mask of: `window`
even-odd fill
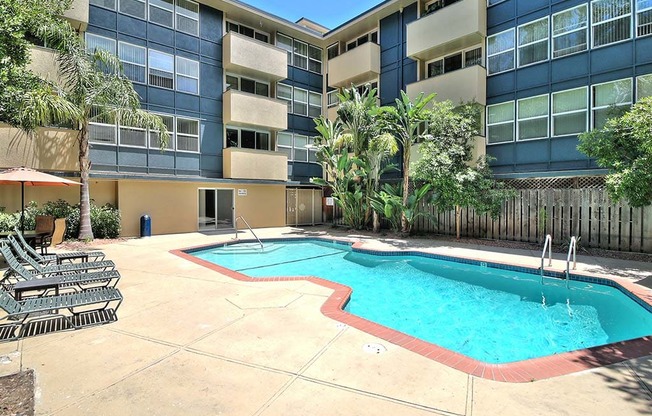
[[[649,75],[640,76],[636,78],[636,87],[637,91],[636,95],[637,101],[645,97],[652,96],[652,74],[647,74]]]
[[[517,128],[518,133],[517,140],[524,140],[542,138],[548,137],[548,129],[549,101],[548,94],[519,100],[517,103],[517,119],[518,121]]]
[[[118,52],[120,61],[122,62],[124,73],[131,81],[139,83],[146,83],[146,57],[147,55],[146,48],[122,42],[118,42]]]
[[[277,86],[277,97],[278,99],[286,101],[288,106],[288,113],[293,113],[293,107],[292,102],[293,98],[292,87],[287,85],[278,83]]]
[[[637,36],[641,37],[646,36],[652,34],[652,0],[636,0],[636,20]]]
[[[299,115],[308,116],[308,92],[309,91],[297,88],[294,88],[294,98],[293,103],[294,113]]]
[[[276,40],[276,46],[287,51],[288,57],[288,65],[292,65],[293,43],[293,39],[280,33],[277,33]]]
[[[116,0],[90,0],[90,4],[106,8],[113,10],[115,10],[116,6]]]
[[[294,50],[293,48],[294,54],[293,65],[300,68],[308,69],[308,44],[295,39],[294,42]]]
[[[593,128],[599,129],[603,127],[608,119],[614,117],[619,117],[630,108],[633,101],[632,89],[633,83],[631,78],[595,85],[592,86],[592,112]]]
[[[631,38],[631,4],[630,0],[596,0],[591,3],[592,23],[592,43],[593,47],[603,46]]]
[[[428,77],[432,77],[436,76],[441,75],[444,73],[444,63],[443,59],[441,59],[428,63],[427,67]]]
[[[89,127],[89,141],[93,143],[116,145],[116,124],[107,117],[100,114],[100,110],[96,107],[92,107],[90,112]]]
[[[119,128],[119,144],[124,146],[139,147],[147,147],[147,133],[146,129],[127,126],[121,125]]]
[[[161,118],[167,129],[169,134],[169,138],[167,146],[162,149],[166,150],[174,150],[175,139],[174,130],[174,120],[173,116],[158,114]],[[149,147],[155,149],[161,149],[160,143],[161,144],[158,130],[149,130]]]
[[[487,136],[488,144],[507,142],[514,140],[514,101],[487,106]]]
[[[378,88],[378,82],[373,81],[375,82],[370,82],[358,85],[356,88],[358,94],[362,95],[365,93]],[[378,92],[377,90],[376,92],[376,96],[378,97]]]
[[[339,104],[339,100],[338,95],[339,91],[337,90],[332,90],[327,93],[327,105],[329,108],[335,106]]]
[[[354,40],[347,42],[346,50],[349,51],[357,47],[369,42],[378,44],[378,34],[377,29],[373,31],[368,33],[361,36]]]
[[[482,48],[478,48],[466,51],[465,50],[464,56],[465,54],[465,62],[463,66],[468,67],[476,65],[482,65]]]
[[[176,0],[176,26],[177,30],[194,35],[199,35],[199,4],[188,0]]]
[[[588,46],[588,8],[586,4],[578,6],[553,15],[552,20],[552,40],[553,58],[557,58],[586,50]]]
[[[514,30],[513,28],[495,35],[489,36],[487,39],[487,66],[488,74],[494,74],[514,69]]]
[[[335,43],[327,48],[327,56],[328,60],[330,60],[338,56],[339,56],[339,43]]]
[[[243,129],[239,129],[227,127],[227,147],[236,147],[253,149],[264,150],[271,150],[270,132],[266,132]]]
[[[227,91],[229,89],[237,90],[266,97],[269,97],[269,85],[266,83],[234,75],[226,74]]]
[[[177,90],[183,92],[195,94],[199,94],[199,62],[181,57],[176,57],[176,76]]]
[[[456,70],[461,69],[463,64],[462,53],[460,53],[449,56],[444,58],[444,73],[450,72]]]
[[[436,76],[466,67],[482,64],[482,48],[477,48],[463,52],[459,52],[455,54],[442,58],[427,63],[427,78]]]
[[[310,44],[308,48],[309,54],[309,58],[308,67],[309,71],[315,72],[320,74],[322,71],[322,50]]]
[[[427,15],[432,13],[443,8],[452,4],[455,3],[461,0],[435,0],[425,4],[426,5],[424,15]]]
[[[547,60],[548,58],[548,17],[531,22],[518,27],[518,63],[519,67],[528,65]]]
[[[199,152],[199,120],[186,119],[177,117],[176,130],[176,137],[177,149],[178,151]]]
[[[308,115],[311,117],[316,118],[320,117],[322,110],[322,94],[310,91],[309,94],[309,108]]]
[[[293,160],[293,137],[291,133],[283,132],[279,132],[277,135],[277,148],[279,153],[283,153],[287,156],[288,160]]]
[[[251,28],[238,23],[231,22],[227,22],[227,32],[235,32],[263,42],[265,43],[269,43],[269,34],[255,30]]]
[[[588,123],[587,111],[588,101],[588,87],[582,87],[576,89],[557,92],[552,94],[552,135],[555,136],[578,134],[586,131]]]
[[[312,144],[312,140],[308,136],[297,134],[293,134],[289,132],[279,132],[277,135],[277,144],[278,152],[281,153],[286,154],[289,161],[310,162],[316,162],[316,149],[309,148],[309,144]]]
[[[143,19],[145,19],[145,0],[119,0],[119,12]]]
[[[102,49],[114,54],[116,49],[116,40],[112,39],[101,36],[96,35],[86,32],[86,49],[89,53],[93,53],[97,49]]]
[[[174,24],[174,0],[149,0],[149,21],[163,25],[168,27],[173,28]]]
[[[155,86],[171,89],[174,89],[174,59],[173,55],[168,54],[151,49],[148,50],[149,65],[149,84]]]
[[[308,143],[308,136],[295,134],[294,137],[294,161],[304,161],[304,162],[308,161],[308,149],[305,147]]]

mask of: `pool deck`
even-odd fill
[[[171,253],[176,249],[231,241],[233,234],[192,233],[128,240],[100,247],[116,263],[123,277],[118,285],[125,298],[116,323],[77,331],[56,333],[0,344],[0,376],[34,368],[36,376],[36,413],[58,415],[114,415],[145,414],[168,415],[462,415],[639,415],[652,413],[652,356],[627,360],[617,364],[531,382],[509,384],[471,375],[325,316],[321,309],[334,290],[305,280],[265,282],[242,282]],[[348,234],[328,227],[299,229],[286,227],[255,230],[262,237],[331,236],[359,241],[374,249],[417,249],[435,253],[538,268],[540,253],[423,239],[374,239],[369,235]],[[578,255],[578,270],[588,273],[610,275],[647,297],[651,296],[652,264]],[[363,351],[364,344],[380,343],[388,350],[377,355]],[[565,268],[565,256],[555,255],[553,269]]]

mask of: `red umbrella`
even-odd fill
[[[24,186],[65,186],[80,185],[80,183],[63,178],[41,172],[30,168],[22,167],[18,167],[8,169],[0,173],[0,184],[10,184],[21,183],[21,205],[22,209],[21,214],[21,231],[24,232]]]

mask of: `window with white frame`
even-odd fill
[[[287,36],[277,32],[276,39],[276,46],[287,51],[287,61],[288,65],[292,65],[293,48],[293,39]]]
[[[295,87],[293,90],[293,104],[294,114],[306,116],[308,115],[308,91],[303,89],[297,88]]]
[[[166,127],[168,131],[169,137],[167,144],[162,150],[174,150],[175,146],[175,128],[174,117],[169,115],[157,114],[162,120]],[[149,129],[149,147],[155,149],[161,149],[161,141],[159,131],[154,129]]]
[[[104,50],[109,52],[115,54],[116,48],[116,43],[115,39],[112,39],[90,33],[87,32],[85,36],[86,45],[86,49],[89,53],[93,53],[96,50]]]
[[[121,13],[129,15],[143,19],[145,19],[146,9],[146,4],[145,0],[119,0],[119,10]]]
[[[148,4],[149,20],[150,21],[167,27],[174,28],[174,0],[149,0]]]
[[[176,59],[176,87],[178,91],[195,94],[199,94],[199,62],[197,61],[184,58],[177,56]]]
[[[618,117],[625,113],[631,106],[633,102],[633,82],[631,78],[628,78],[619,80],[595,85],[592,86],[592,123],[594,129],[601,129],[609,118]]]
[[[518,100],[517,105],[517,140],[524,140],[544,138],[548,137],[548,128],[549,124],[548,120],[549,112],[549,97],[547,94]]]
[[[293,64],[294,66],[299,68],[308,69],[308,44],[295,39],[294,42],[294,46],[293,53],[294,51]]]
[[[170,89],[174,89],[174,56],[170,54],[164,53],[153,49],[149,49],[148,52],[149,68],[148,72],[149,76],[149,84],[155,86]]]
[[[487,70],[489,75],[495,74],[514,69],[514,56],[515,32],[514,28],[509,29],[509,30],[493,35],[487,37]]]
[[[259,31],[247,26],[235,22],[227,21],[227,32],[232,32],[239,33],[245,36],[261,41],[265,43],[269,43],[269,34]]]
[[[548,59],[548,43],[549,19],[547,17],[522,25],[518,27],[518,63],[519,67],[528,65],[544,61]]]
[[[310,44],[308,47],[309,58],[308,65],[308,70],[317,73],[322,73],[322,50]]]
[[[138,147],[147,147],[147,129],[130,126],[122,124],[119,127],[119,144],[123,146]]]
[[[121,41],[118,44],[118,55],[121,62],[122,62],[124,74],[132,81],[138,83],[147,83],[146,74],[147,48],[127,43]]]
[[[513,141],[514,139],[514,101],[497,104],[487,106],[487,143],[492,144]]]
[[[308,162],[317,162],[316,155],[316,149],[311,148],[312,140],[309,136],[287,132],[279,132],[277,135],[277,144],[278,152],[286,155],[289,161]]]
[[[285,84],[277,83],[276,95],[278,99],[286,101],[288,106],[288,113],[293,113],[293,107],[292,103],[293,99],[293,87]]]
[[[332,90],[327,93],[327,105],[329,108],[335,106],[339,105],[339,100],[338,95],[339,91],[337,90]]]
[[[557,13],[552,16],[552,42],[553,58],[557,58],[586,50],[588,47],[588,5],[584,4],[573,8]]]
[[[652,0],[636,0],[636,22],[637,36],[641,37],[643,36],[652,35]]]
[[[629,39],[632,37],[631,28],[631,0],[595,0],[591,2],[592,28],[592,47],[599,47]]]
[[[176,29],[183,32],[191,34],[196,36],[199,35],[199,4],[193,1],[187,0],[176,0],[176,5],[175,9],[176,15]]]
[[[103,111],[96,107],[92,107],[90,111],[89,126],[88,134],[89,136],[89,142],[103,144],[115,145],[117,143],[116,138],[116,123],[108,118]]]
[[[177,151],[195,152],[199,152],[199,120],[176,117],[176,145]]]
[[[227,141],[226,142],[227,147],[234,147],[263,150],[273,150],[269,132],[265,131],[259,131],[241,128],[227,127],[226,132]]]
[[[309,105],[308,114],[310,117],[317,118],[321,116],[322,110],[322,94],[310,91],[309,94]]]
[[[116,6],[116,0],[90,0],[90,4],[106,8],[113,10],[115,10]]]
[[[637,101],[643,98],[652,96],[652,73],[647,75],[643,75],[636,78],[636,91],[637,89],[636,95]]]
[[[296,67],[304,69],[321,74],[322,68],[322,49],[299,40],[290,37],[281,33],[276,33],[276,46],[287,51],[288,57],[288,65],[292,65]]]
[[[293,160],[293,134],[286,132],[278,132],[277,135],[277,151],[286,155],[288,160]]]
[[[561,136],[578,134],[587,131],[588,121],[588,87],[581,87],[575,89],[556,92],[552,94],[552,136]]]
[[[476,48],[474,49],[465,51],[461,51],[451,55],[428,62],[426,66],[427,72],[427,77],[429,78],[440,75],[470,66],[482,64],[482,48]]]
[[[328,46],[327,51],[327,56],[328,60],[334,59],[335,57],[339,56],[339,42],[332,45]]]

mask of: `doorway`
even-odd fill
[[[234,189],[199,189],[199,197],[198,230],[205,230],[228,229],[234,228]]]

